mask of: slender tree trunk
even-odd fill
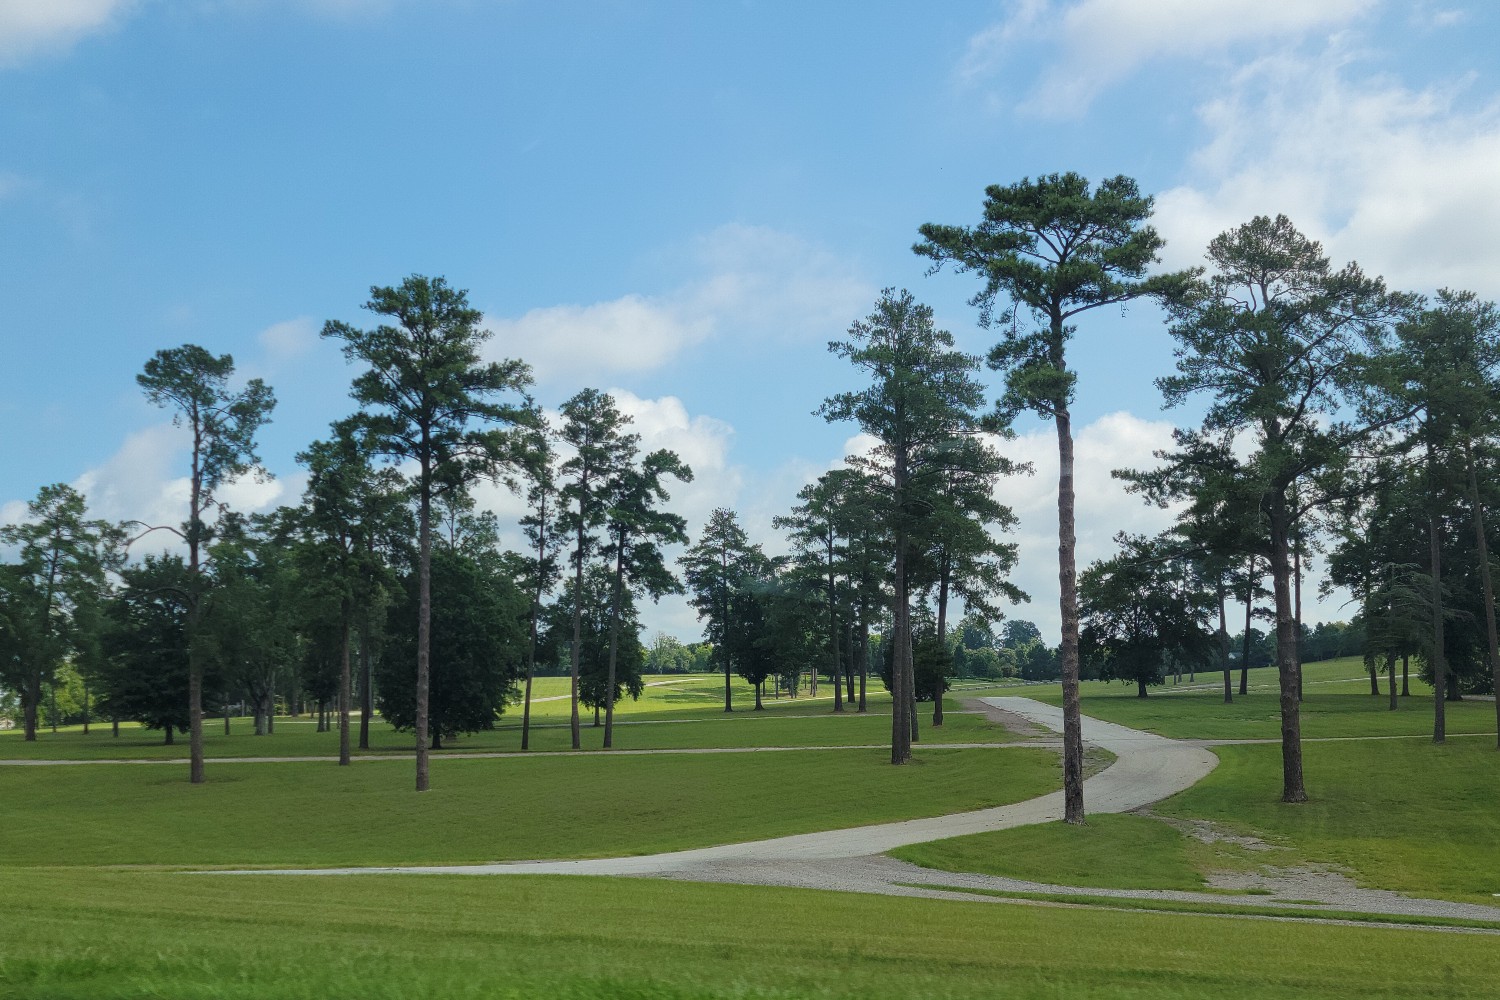
[[[360,699],[361,705],[358,745],[361,750],[369,750],[370,728],[373,715],[372,662],[371,636],[372,630],[367,607],[362,616],[360,631]]]
[[[1293,606],[1289,514],[1284,496],[1273,495],[1270,527],[1272,550],[1271,566],[1276,609],[1278,671],[1279,675],[1283,774],[1283,802],[1293,803],[1307,802],[1300,738],[1299,692],[1300,688],[1299,667],[1296,651],[1296,620]]]
[[[840,676],[840,651],[839,634],[840,628],[837,616],[836,595],[836,583],[833,564],[833,545],[830,537],[828,548],[829,571],[828,576],[828,608],[830,643],[830,679],[834,692],[834,713],[843,713],[843,687]]]
[[[1410,697],[1409,686],[1409,654],[1403,654],[1402,659],[1402,684],[1401,697]]]
[[[856,703],[854,662],[855,656],[855,627],[853,621],[847,621],[845,625],[844,640],[846,655],[841,665],[846,686],[846,703],[852,706]]]
[[[1304,695],[1301,671],[1302,625],[1302,578],[1301,555],[1301,539],[1299,533],[1294,542],[1294,583],[1296,642],[1294,648],[1297,666],[1297,698],[1299,702],[1303,700]]]
[[[112,738],[118,738],[119,734],[119,720],[117,716],[111,716]]]
[[[727,542],[720,548],[721,574],[719,581],[721,622],[721,658],[724,675],[724,710],[727,714],[733,711],[732,704],[731,670],[728,635],[729,629],[727,549]]]
[[[1444,616],[1441,579],[1442,567],[1439,526],[1437,516],[1429,516],[1429,533],[1432,587],[1432,637],[1433,647],[1431,657],[1434,693],[1434,714],[1433,743],[1445,743],[1445,713],[1446,677]]]
[[[424,457],[422,472],[419,503],[419,605],[415,718],[416,790],[420,792],[428,790],[430,782],[429,700],[431,612],[431,471]],[[427,442],[427,433],[424,427],[423,435],[424,453]]]
[[[1146,682],[1142,679],[1138,677],[1137,679],[1138,691],[1137,698],[1148,698],[1148,692]]]
[[[24,735],[25,742],[36,741],[38,734],[38,727],[39,707],[41,696],[40,686],[41,680],[39,671],[33,673],[27,678],[22,700]]]
[[[571,748],[575,750],[581,749],[581,735],[579,711],[579,682],[580,670],[583,569],[585,549],[585,528],[586,514],[584,500],[580,490],[578,519],[577,548],[575,555],[575,573],[572,642],[570,653],[570,710]]]
[[[1500,748],[1500,635],[1497,631],[1497,624],[1492,573],[1489,561],[1485,521],[1476,468],[1471,446],[1466,442],[1466,447],[1470,494],[1482,588],[1493,690],[1496,696],[1497,748]]]
[[[164,727],[165,731],[164,738],[164,745],[170,746],[175,745],[174,734],[172,725],[169,724]]]
[[[1374,697],[1379,697],[1380,694],[1378,684],[1378,666],[1377,662],[1372,660],[1367,666],[1368,673],[1371,687],[1370,694]]]
[[[865,618],[865,613],[862,609],[861,615],[860,634],[860,653],[858,703],[857,712],[862,713],[867,713],[867,688],[869,657],[869,630]]]
[[[1248,675],[1251,641],[1251,630],[1253,622],[1253,607],[1255,584],[1254,570],[1255,566],[1255,559],[1253,555],[1248,559],[1246,602],[1245,628],[1242,645],[1242,657],[1238,695],[1246,696],[1248,689]]]
[[[87,680],[85,679],[83,683],[83,733],[88,736],[90,732],[90,694]]]
[[[351,758],[351,728],[350,724],[352,697],[351,642],[351,628],[349,602],[345,599],[341,622],[341,660],[340,683],[338,697],[339,751],[339,766],[349,766]]]
[[[606,697],[605,729],[603,747],[607,749],[612,748],[612,738],[617,662],[617,648],[619,620],[621,611],[623,580],[623,559],[626,539],[623,530],[618,540],[617,561],[615,574],[609,643]]]
[[[1078,596],[1076,582],[1076,541],[1074,475],[1074,450],[1069,410],[1060,400],[1054,409],[1059,454],[1058,506],[1059,520],[1059,569],[1061,636],[1059,655],[1063,696],[1063,773],[1065,808],[1065,822],[1081,825],[1085,820],[1083,792],[1083,744],[1081,730]]]
[[[1397,690],[1395,672],[1395,654],[1392,653],[1387,655],[1387,668],[1389,695],[1389,710],[1394,711],[1398,709]]]
[[[939,648],[942,652],[946,668],[947,663],[946,622],[951,570],[948,554],[945,550],[941,558],[937,610],[937,639]],[[943,714],[944,678],[940,677],[934,695],[933,728],[941,727],[944,721]]]
[[[754,711],[764,711],[762,696],[763,686],[763,680],[755,685],[755,696],[756,698]]]
[[[891,761],[893,765],[907,764],[911,759],[911,721],[908,717],[910,702],[907,694],[906,679],[909,660],[909,614],[906,565],[907,559],[907,540],[905,528],[898,525],[895,535],[893,622],[892,635],[892,734]],[[896,486],[898,501],[904,488],[904,456],[898,456],[896,466]]]
[[[223,714],[224,735],[227,736],[231,735],[231,715],[229,699],[227,693],[224,695]]]
[[[1230,662],[1230,639],[1227,630],[1227,591],[1221,576],[1217,591],[1219,619],[1219,640],[1223,677],[1223,685],[1224,703],[1228,704],[1233,702],[1232,673]]]

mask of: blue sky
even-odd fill
[[[1492,4],[1377,3],[1372,0],[1078,0],[918,4],[407,2],[391,0],[0,0],[0,521],[11,521],[44,483],[79,484],[102,517],[180,520],[185,442],[140,395],[133,378],[154,350],[192,341],[234,355],[242,371],[266,378],[281,400],[261,450],[276,482],[236,486],[231,500],[247,510],[293,501],[301,489],[294,453],[350,409],[347,367],[315,333],[329,317],[364,323],[367,288],[417,273],[445,275],[485,311],[495,354],[531,361],[541,401],[553,406],[587,384],[614,390],[650,446],[677,447],[699,474],[676,498],[695,529],[714,506],[730,506],[774,550],[770,518],[850,447],[854,432],[810,415],[824,397],[857,381],[825,348],[889,286],[912,288],[967,349],[982,353],[992,340],[966,304],[974,279],[925,272],[910,248],[921,222],[975,222],[985,186],[1057,170],[1131,175],[1155,195],[1170,266],[1196,264],[1209,237],[1258,213],[1284,212],[1331,251],[1414,291],[1460,286],[1500,298],[1500,85],[1494,61],[1500,14]],[[1104,556],[1117,530],[1155,530],[1166,517],[1120,494],[1107,469],[1143,463],[1192,412],[1163,414],[1151,379],[1171,369],[1171,344],[1150,306],[1086,321],[1072,354],[1079,373],[1080,559]],[[1039,472],[1001,488],[1021,516],[1019,581],[1035,600],[1013,612],[1056,634],[1052,429],[1029,423],[1009,449]],[[647,616],[648,626],[696,636],[691,610],[670,600]],[[516,501],[488,490],[482,501],[509,516]],[[1308,618],[1347,616],[1333,599]]]

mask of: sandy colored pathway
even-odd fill
[[[784,884],[779,872],[788,862],[861,858],[915,843],[1050,821],[1062,817],[1063,797],[1060,791],[1018,803],[951,815],[644,856],[586,860],[519,862],[478,865],[282,870],[287,874],[350,874],[378,872],[473,874],[516,874],[650,875],[711,880],[723,865],[737,870],[740,880]],[[1189,787],[1213,770],[1218,758],[1203,748],[1086,717],[1084,721],[1084,739],[1115,754],[1117,761],[1085,783],[1086,803],[1093,812],[1120,812],[1145,806]],[[1061,730],[1061,709],[1023,698],[983,698],[985,703],[1055,731]]]

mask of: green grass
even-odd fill
[[[1065,905],[1137,910],[1161,913],[1181,913],[1352,921],[1362,923],[1467,928],[1500,931],[1500,922],[1384,914],[1331,909],[1314,900],[1283,900],[1289,904],[1299,904],[1310,909],[1256,905],[1219,904],[1175,900],[1064,893],[1027,892],[984,889],[935,883],[903,883],[911,887],[931,889],[1002,899],[1031,900]]]
[[[1200,685],[1208,678],[1209,686],[1154,686],[1146,699],[1137,698],[1135,686],[1095,681],[1083,682],[1080,687],[1081,708],[1086,715],[1175,738],[1210,739],[1277,739],[1280,735],[1279,691],[1274,669],[1251,670],[1252,685],[1247,695],[1239,695],[1236,673],[1234,702],[1226,705],[1212,675],[1199,674]],[[1371,697],[1360,659],[1349,658],[1304,666],[1305,688],[1300,714],[1304,739],[1385,735],[1418,737],[1431,734],[1433,713],[1429,688],[1414,682],[1411,697],[1399,699],[1398,711],[1388,711],[1388,696]],[[1496,734],[1496,711],[1493,702],[1469,700],[1446,705],[1447,734]],[[1058,685],[1048,684],[994,692],[998,694],[1016,694],[1052,704],[1062,703]]]
[[[175,767],[112,765],[4,768],[0,774],[6,821],[0,824],[0,857],[8,865],[166,865],[321,866],[472,862],[650,853],[985,808],[1051,791],[1060,781],[1056,753],[1028,749],[926,750],[909,767],[891,768],[885,751],[852,750],[750,754],[542,757],[433,761],[432,791],[415,796],[410,761],[377,761],[341,768],[331,764],[224,764],[212,769],[209,783],[192,787]]]
[[[883,691],[869,699],[870,714],[833,714],[828,685],[822,685],[819,697],[767,701],[765,712],[752,711],[753,700],[741,700],[735,713],[722,712],[722,678],[692,674],[681,683],[647,688],[640,702],[624,702],[618,707],[615,747],[625,749],[735,748],[761,746],[847,746],[888,744],[890,737],[889,698]],[[55,734],[43,730],[36,741],[27,743],[17,731],[0,733],[0,759],[127,760],[185,760],[188,752],[185,736],[165,747],[162,733],[124,724],[117,739],[106,723],[85,736],[79,727],[68,727]],[[209,758],[337,755],[338,732],[317,732],[312,717],[277,719],[274,734],[255,737],[250,719],[232,719],[230,735],[224,736],[221,719],[205,720],[205,753]],[[1017,739],[1011,732],[978,716],[959,714],[961,697],[951,695],[945,703],[946,721],[942,729],[922,728],[928,742],[1008,742]],[[494,729],[449,740],[441,754],[520,751],[520,711],[512,705]],[[531,748],[550,752],[571,749],[567,700],[534,706]],[[412,738],[377,719],[372,726],[369,754],[412,754]],[[604,729],[592,726],[592,712],[582,717],[582,748],[600,750]],[[567,692],[567,678],[539,678],[552,688]],[[930,720],[930,706],[922,706],[924,724]]]
[[[1100,814],[1090,817],[1086,826],[1071,826],[1060,822],[971,835],[904,847],[891,852],[893,856],[929,869],[992,875],[1054,885],[1131,889],[1176,889],[1201,891],[1205,883],[1190,854],[1188,838],[1163,822],[1138,816]]]
[[[1430,932],[1248,921],[980,902],[904,899],[758,887],[556,877],[429,877],[283,878],[54,871],[0,873],[0,996],[29,1000],[110,1000],[148,996],[178,1000],[468,998],[617,998],[625,1000],[848,998],[1031,998],[1069,1000],[1358,998],[1365,1000],[1492,997],[1500,974],[1500,951],[1491,937],[1454,935],[1435,941]]]
[[[1362,886],[1495,906],[1500,888],[1500,759],[1491,736],[1475,736],[1435,746],[1427,738],[1304,743],[1304,774],[1311,801],[1297,806],[1280,803],[1281,757],[1279,745],[1218,747],[1219,767],[1196,786],[1152,808],[1177,819],[1208,819],[1232,831],[1258,836],[1283,850],[1260,856],[1224,845],[1206,846],[1150,818],[1095,816],[1084,830],[1053,824],[904,848],[897,855],[935,869],[987,873],[1042,882],[1112,888],[1196,888],[1189,883],[1217,869],[1251,867],[1256,863],[1329,865],[1345,870]],[[1086,684],[1083,712],[1174,736],[1276,735],[1274,694],[1260,693],[1225,706],[1214,692],[1185,693],[1142,699]],[[1430,702],[1407,703],[1394,714],[1366,693],[1336,693],[1312,687],[1303,707],[1304,734],[1385,736],[1429,731]],[[1472,728],[1493,733],[1494,704],[1475,702],[1448,706],[1450,733]],[[1356,659],[1307,666],[1307,677],[1331,680],[1363,666]]]
[[[1500,755],[1487,740],[1455,740],[1440,747],[1424,741],[1308,744],[1304,746],[1304,774],[1312,801],[1294,806],[1280,803],[1281,758],[1278,746],[1234,746],[1217,748],[1220,766],[1196,786],[1153,808],[1166,815],[1208,819],[1287,847],[1308,862],[1337,865],[1348,870],[1362,885],[1495,906],[1500,888]]]

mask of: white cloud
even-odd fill
[[[179,526],[187,517],[190,489],[189,477],[177,474],[186,468],[189,443],[185,429],[164,422],[130,433],[112,457],[80,475],[71,485],[85,495],[91,516],[114,521],[136,521],[148,526]],[[216,496],[233,510],[243,513],[259,513],[271,510],[287,495],[287,485],[279,480],[258,481],[250,475],[222,484]],[[166,549],[176,551],[181,547],[171,532],[156,532],[135,546],[135,554]]]
[[[663,365],[707,336],[712,326],[706,317],[686,315],[680,303],[633,294],[614,300],[585,306],[561,305],[535,309],[514,320],[487,318],[486,325],[494,333],[485,350],[490,357],[521,357],[531,364],[538,380],[546,382],[566,377],[575,381],[604,374],[647,371]]]
[[[294,319],[276,323],[262,330],[256,339],[270,362],[275,363],[293,360],[306,354],[319,342],[319,326],[310,317],[299,317]]]
[[[17,65],[33,55],[64,50],[84,36],[110,27],[123,15],[136,5],[135,0],[0,0],[0,65]]]
[[[1495,165],[1500,162],[1500,99],[1484,94],[1474,110],[1464,110],[1472,80],[1416,91],[1390,79],[1354,79],[1355,59],[1335,45],[1319,59],[1282,56],[1259,60],[1235,75],[1226,95],[1199,108],[1209,137],[1193,157],[1193,180],[1158,196],[1156,225],[1168,239],[1173,264],[1196,263],[1211,237],[1258,214],[1286,213],[1308,235],[1323,240],[1336,265],[1353,258],[1397,287],[1428,291],[1443,286],[1470,288],[1489,298],[1500,295],[1500,248],[1493,236],[1500,228],[1500,203],[1494,196]]]
[[[1216,58],[1232,48],[1249,44],[1285,44],[1314,32],[1338,29],[1375,6],[1375,0],[1193,0],[1082,0],[1066,5],[1039,0],[1020,0],[1007,18],[973,35],[955,73],[961,83],[973,85],[994,74],[1025,45],[1057,50],[1057,56],[1042,72],[1039,81],[1022,102],[1022,110],[1049,116],[1079,115],[1101,91],[1144,67],[1166,60]]]
[[[495,335],[485,348],[489,358],[520,357],[532,365],[539,383],[576,383],[660,369],[700,342],[732,332],[770,341],[838,331],[873,297],[873,288],[841,260],[795,236],[762,227],[728,224],[697,240],[672,257],[671,268],[699,275],[668,293],[650,296],[634,293],[594,304],[562,304],[536,308],[517,318],[486,316],[486,325]]]

